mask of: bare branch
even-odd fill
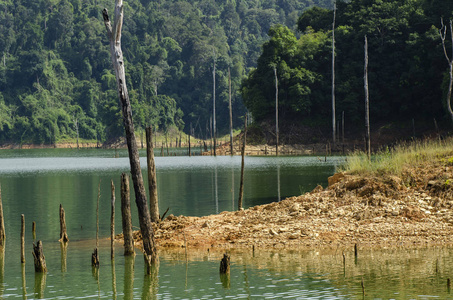
[[[439,31],[440,37],[441,37],[444,54],[449,64],[452,64],[452,61],[448,55],[446,48],[445,41],[447,33],[447,25],[446,27],[443,21],[443,18],[441,18],[441,28]],[[450,19],[450,28],[452,28],[452,22]],[[453,38],[453,33],[452,35],[452,40]]]
[[[120,45],[121,41],[121,33],[123,21],[123,7],[122,0],[118,0],[116,4],[115,11],[114,31],[114,40],[117,45]]]
[[[108,11],[105,7],[102,12],[105,26],[106,28],[109,39],[111,39],[112,35],[112,29],[110,21],[108,14]]]

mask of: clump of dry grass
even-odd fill
[[[346,164],[342,167],[342,171],[352,174],[375,175],[381,175],[385,174],[401,176],[403,169],[407,166],[411,166],[418,165],[422,163],[428,163],[445,159],[448,161],[449,157],[453,154],[453,138],[449,138],[441,141],[437,140],[426,140],[400,144],[391,149],[389,148],[374,154],[370,161],[365,152],[357,152],[348,156]],[[450,158],[452,164],[453,159]]]

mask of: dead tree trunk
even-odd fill
[[[115,187],[112,179],[111,181],[111,258],[113,261],[114,257],[114,251],[115,231],[115,203],[116,199],[115,194]]]
[[[278,84],[277,69],[275,65],[274,67],[275,85],[275,106],[276,124],[276,156],[278,156],[279,136],[278,116]]]
[[[214,147],[214,156],[216,156],[216,115],[216,106],[215,95],[216,91],[215,82],[215,74],[216,68],[215,55],[215,51],[214,51],[213,70],[213,129]]]
[[[139,217],[140,229],[143,240],[143,246],[145,253],[145,259],[148,265],[157,262],[157,256],[151,219],[147,203],[147,199],[141,171],[139,157],[132,118],[132,112],[126,83],[123,57],[121,47],[121,33],[123,21],[123,0],[116,0],[114,28],[112,28],[108,14],[107,9],[103,9],[103,17],[105,26],[109,37],[112,60],[115,71],[117,81],[119,98],[122,106],[123,121],[125,129],[128,148],[132,179],[133,181],[137,208]],[[148,273],[151,272],[149,266],[147,269]]]
[[[335,149],[336,143],[336,121],[335,100],[335,32],[336,10],[336,0],[334,3],[334,11],[332,27],[332,129],[333,145]]]
[[[21,252],[20,256],[21,258],[21,263],[25,263],[25,221],[24,214],[21,214],[21,246],[20,250]]]
[[[369,108],[369,99],[368,78],[368,47],[367,36],[365,36],[365,44],[364,48],[365,52],[364,76],[365,101],[365,115],[366,137],[366,150],[368,158],[369,159],[371,159],[371,150],[370,133],[370,129]]]
[[[233,155],[234,155],[233,142],[233,131],[232,112],[232,102],[231,83],[231,76],[230,67],[228,67],[228,73],[229,91],[229,110],[230,128],[230,154]]]
[[[247,123],[247,115],[245,115],[244,130],[243,142],[241,154],[242,155],[241,166],[241,173],[240,186],[238,204],[238,210],[241,210],[242,208],[243,197],[244,183],[244,170],[245,150],[246,143]]]
[[[60,241],[64,242],[65,243],[69,241],[67,233],[65,218],[65,212],[62,206],[62,204],[60,204],[59,214],[60,216]]]
[[[150,126],[146,128],[146,138],[147,154],[148,178],[150,206],[150,213],[152,222],[157,222],[160,220],[159,213],[157,186],[156,170],[155,166],[153,145],[152,138],[152,127]]]
[[[5,241],[6,237],[5,232],[5,228],[3,214],[2,202],[1,193],[1,184],[0,186],[0,246],[2,249],[5,245]]]
[[[447,33],[447,26],[444,25],[443,18],[441,18],[441,22],[442,26],[440,30],[440,35],[442,42],[444,53],[445,56],[449,65],[449,74],[450,78],[446,101],[448,111],[453,122],[453,111],[451,105],[451,100],[453,84],[453,58],[450,58],[447,52],[445,42],[446,37]],[[452,57],[453,55],[453,24],[451,19],[450,22],[450,31],[452,43]]]
[[[131,215],[130,196],[129,179],[126,173],[122,173],[121,178],[121,202],[122,224],[124,244],[124,256],[130,255],[135,255],[134,248],[134,242],[133,237]]]
[[[44,254],[43,253],[43,249],[42,242],[39,240],[37,243],[37,245],[33,244],[33,254],[34,260],[35,272],[46,273],[47,271],[46,263]]]

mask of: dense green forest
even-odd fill
[[[364,36],[368,38],[370,113],[371,122],[379,126],[392,123],[406,124],[411,129],[412,119],[418,124],[425,123],[435,129],[435,118],[451,129],[451,122],[446,109],[446,98],[449,80],[449,67],[443,51],[439,31],[442,16],[446,25],[453,15],[453,1],[435,0],[353,0],[349,2],[337,1],[335,32],[336,76],[336,120],[340,122],[344,111],[347,127],[364,132]],[[332,37],[333,9],[313,7],[302,14],[298,20],[298,31],[304,33],[298,37],[297,32],[283,25],[273,25],[269,32],[270,39],[264,43],[262,55],[258,59],[257,66],[244,81],[242,93],[244,102],[258,124],[267,124],[268,131],[273,131],[275,111],[274,65],[277,70],[279,81],[279,107],[282,125],[288,130],[309,126],[331,130]],[[452,57],[450,31],[449,27],[446,40],[448,55]],[[319,140],[320,132],[314,131],[313,141]],[[323,136],[329,138],[325,130]]]
[[[231,69],[234,125],[241,128],[241,118],[247,109],[258,126],[269,126],[273,123],[275,90],[273,67],[278,71],[281,125],[287,132],[301,126],[331,128],[331,70],[333,0],[189,0],[185,1],[163,0],[125,0],[125,16],[122,41],[127,75],[127,82],[133,109],[135,126],[140,131],[149,123],[162,132],[172,127],[188,132],[191,124],[197,137],[209,136],[213,91],[213,70],[215,61],[217,127],[222,134],[228,130],[228,69]],[[0,0],[0,143],[51,143],[75,137],[77,130],[81,138],[105,141],[124,135],[114,76],[101,12],[104,7],[113,12],[114,0]],[[353,0],[337,1],[336,20],[336,86],[337,120],[344,111],[350,127],[361,128],[364,113],[363,68],[363,39],[368,35],[370,60],[369,75],[372,122],[412,120],[446,120],[445,98],[449,80],[447,64],[439,35],[440,18],[452,19],[453,2],[442,0]],[[447,38],[447,50],[451,49],[451,40]]]
[[[231,71],[235,125],[240,127],[239,117],[245,113],[240,93],[242,80],[260,57],[262,43],[268,40],[268,30],[275,24],[284,24],[293,30],[297,30],[297,20],[302,12],[315,4],[325,8],[332,7],[332,0],[231,0],[227,1],[201,0],[178,1],[170,0],[125,0],[125,15],[122,41],[127,77],[127,82],[134,114],[134,122],[139,131],[150,123],[161,131],[174,127],[188,132],[190,122],[197,136],[204,137],[209,129],[213,94],[213,68],[215,60],[217,125],[220,132],[228,131],[228,67]],[[81,138],[105,141],[123,135],[122,123],[114,76],[102,14],[103,7],[113,12],[114,0],[0,0],[0,143],[41,143],[50,144],[63,139],[75,138],[77,130]]]

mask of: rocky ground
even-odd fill
[[[393,176],[369,177],[344,174],[336,174],[329,179],[329,186],[324,189],[319,186],[309,193],[274,203],[252,207],[245,210],[223,213],[203,217],[169,216],[154,226],[158,247],[184,247],[186,242],[188,248],[220,248],[224,249],[243,248],[277,248],[296,249],[317,247],[334,248],[349,247],[354,244],[373,247],[406,247],[453,244],[453,165],[444,157],[433,163],[407,167],[401,177]],[[140,238],[137,232],[138,244]]]

